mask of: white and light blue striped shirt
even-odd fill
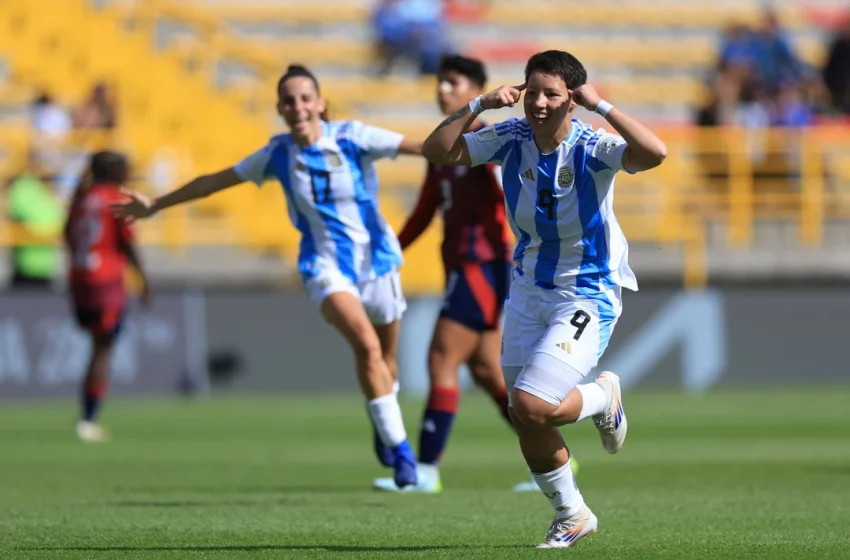
[[[628,264],[628,244],[613,211],[614,179],[616,172],[623,170],[621,159],[627,144],[622,137],[599,130],[574,119],[568,137],[550,154],[541,153],[534,141],[531,129],[526,120],[514,118],[464,135],[473,166],[491,162],[501,166],[509,223],[518,241],[514,256],[517,272],[544,289],[564,289],[581,296],[594,297],[616,286],[637,291],[637,282]]]
[[[352,121],[338,121],[322,124],[322,136],[313,146],[297,146],[290,133],[273,137],[266,146],[235,165],[234,170],[243,179],[261,185],[268,179],[277,178],[283,187],[291,221],[302,235],[299,254],[299,270],[305,282],[327,268],[335,268],[355,283],[376,278],[397,268],[402,264],[401,250],[395,234],[379,212],[377,193],[378,183],[373,161],[386,157],[395,158],[403,135]]]

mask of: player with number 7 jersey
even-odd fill
[[[353,350],[358,380],[367,400],[367,409],[379,439],[375,450],[381,465],[394,468],[394,481],[400,488],[417,483],[415,457],[408,441],[397,396],[396,351],[400,318],[406,307],[398,272],[403,260],[397,237],[380,212],[377,197],[378,182],[374,162],[382,158],[393,158],[400,154],[421,155],[421,142],[404,138],[401,134],[353,121],[327,121],[326,107],[317,78],[303,66],[291,65],[277,83],[277,110],[291,131],[272,137],[266,145],[229,168],[200,177],[152,201],[135,192],[131,203],[114,207],[115,212],[131,219],[148,217],[157,212],[250,181],[258,186],[275,179],[283,189],[291,222],[301,235],[298,266],[306,292],[325,318],[344,337]]]

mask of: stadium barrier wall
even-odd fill
[[[624,311],[600,367],[618,371],[627,386],[678,388],[697,393],[718,386],[847,382],[850,378],[845,349],[850,300],[845,286],[797,287],[731,286],[691,292],[669,287],[649,287],[624,295]],[[111,393],[119,395],[171,395],[181,393],[265,393],[356,392],[351,352],[339,335],[326,325],[307,298],[300,293],[188,292],[158,294],[152,310],[130,309],[125,332],[116,350]],[[0,293],[0,400],[45,397],[74,397],[89,355],[86,339],[74,324],[66,298],[61,294],[45,295]],[[427,386],[426,355],[433,324],[441,304],[437,298],[412,298],[402,327],[399,360],[403,390],[409,395],[423,395]],[[464,374],[464,387],[472,385]]]

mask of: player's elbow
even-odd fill
[[[462,164],[463,154],[463,149],[457,146],[447,147],[438,142],[434,142],[429,144],[427,139],[423,147],[422,154],[431,164],[446,166],[454,166]]]
[[[451,148],[444,145],[432,135],[425,140],[422,146],[422,155],[430,162],[437,165],[446,165],[450,154]]]
[[[662,164],[667,157],[668,151],[666,144],[662,141],[659,140],[656,145],[652,151],[652,156],[654,163],[653,168]]]

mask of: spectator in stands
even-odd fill
[[[64,226],[64,211],[61,203],[44,181],[39,169],[35,152],[31,152],[25,169],[20,173],[11,179],[7,187],[7,207],[8,217],[17,227],[16,234],[27,237],[14,245],[11,252],[13,277],[11,282],[12,288],[48,288],[60,265],[60,253],[55,243]]]
[[[379,60],[379,75],[388,75],[398,58],[409,58],[415,61],[421,74],[426,75],[435,74],[442,54],[448,50],[441,2],[437,0],[380,0],[372,18],[377,55]]]
[[[74,127],[78,129],[113,129],[116,124],[116,113],[115,106],[108,89],[106,83],[98,83],[94,87],[86,101],[74,111],[73,119]]]
[[[55,139],[60,139],[67,135],[73,125],[70,117],[65,109],[54,102],[53,98],[48,93],[44,92],[37,96],[30,106],[30,123],[36,133],[44,138]]]
[[[795,54],[788,38],[782,28],[774,11],[767,9],[764,14],[764,20],[762,28],[753,36],[753,46],[755,79],[764,87],[771,96],[779,92],[783,85],[789,82],[799,84],[805,77],[805,68]]]
[[[845,114],[850,115],[850,14],[847,15],[843,26],[833,40],[830,46],[827,62],[823,71],[823,78],[830,95],[832,104],[836,109]]]
[[[726,69],[732,67],[746,67],[747,70],[751,70],[755,64],[755,58],[756,54],[753,45],[753,31],[744,25],[739,23],[733,23],[726,28],[722,37],[719,55],[719,61],[721,69]]]
[[[772,124],[776,126],[789,127],[805,127],[814,124],[814,117],[812,108],[804,101],[802,89],[793,83],[786,83],[780,90],[776,97],[773,112]]]

